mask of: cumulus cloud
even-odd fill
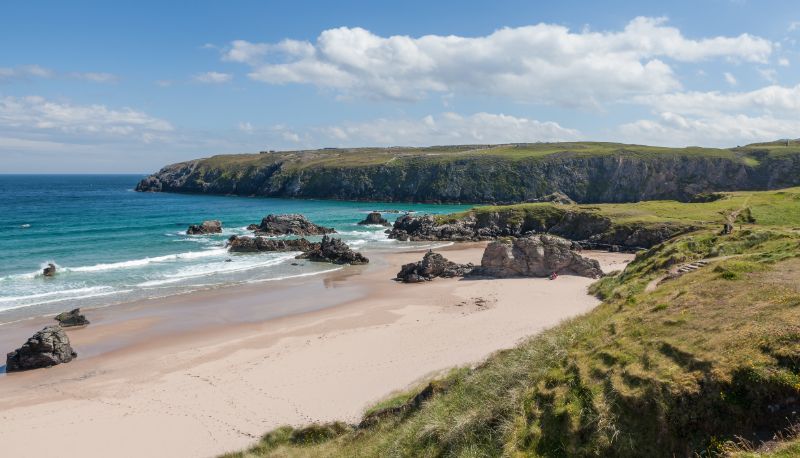
[[[733,37],[715,37],[696,40],[687,38],[676,28],[667,26],[665,19],[640,17],[629,22],[623,30],[610,32],[572,31],[560,25],[542,24],[516,28],[504,28],[486,36],[472,37],[429,35],[416,38],[407,36],[381,37],[361,28],[342,27],[323,31],[314,43],[288,39],[277,43],[254,43],[242,40],[233,41],[222,56],[224,60],[243,63],[252,67],[249,78],[273,84],[297,83],[314,85],[350,95],[407,100],[421,99],[430,93],[475,92],[502,96],[522,101],[584,106],[631,95],[669,92],[679,88],[680,84],[666,60],[694,62],[717,58],[760,63],[766,63],[775,46],[768,40],[746,34]]]
[[[776,118],[770,115],[752,116],[742,114],[722,115],[711,117],[688,117],[669,112],[661,112],[657,119],[636,121],[622,125],[619,130],[625,140],[640,143],[646,143],[670,146],[683,146],[692,145],[728,147],[760,141],[797,137],[800,130],[800,119]]]
[[[382,145],[422,146],[436,144],[473,144],[576,140],[580,134],[577,130],[566,128],[554,122],[543,122],[527,118],[481,112],[466,116],[451,112],[435,115],[430,115],[417,119],[379,119],[357,123],[348,123],[314,128],[311,133],[320,145],[349,146]]]
[[[778,61],[778,65],[781,66],[786,67],[790,66],[790,62],[789,59],[785,58],[780,58]]]
[[[92,72],[76,73],[74,72],[69,74],[74,78],[80,79],[93,82],[102,83],[107,83],[114,82],[118,80],[117,76],[113,74],[104,72]]]
[[[47,131],[68,134],[117,136],[137,136],[145,141],[155,134],[172,131],[173,127],[167,121],[152,117],[142,112],[126,108],[118,110],[110,109],[103,105],[76,105],[51,101],[39,96],[15,97],[0,97],[0,129],[18,133],[36,131]]]
[[[201,83],[212,84],[217,84],[226,83],[232,80],[233,76],[231,74],[212,71],[208,72],[197,74],[193,76],[193,80]]]
[[[727,72],[724,73],[724,78],[727,83],[732,86],[734,86],[738,83],[736,78],[731,73]]]
[[[651,106],[656,116],[652,119],[639,120],[620,126],[620,133],[629,141],[684,145],[688,144],[730,146],[732,142],[740,144],[782,138],[796,138],[800,132],[800,118],[796,117],[800,109],[800,85],[789,87],[772,85],[755,90],[744,92],[685,92],[638,98],[638,102]]]

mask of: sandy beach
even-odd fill
[[[439,279],[422,284],[402,284],[391,281],[401,264],[421,259],[423,251],[366,253],[373,261],[367,266],[348,267],[318,276],[219,289],[86,311],[92,325],[67,331],[79,358],[71,363],[52,368],[0,376],[0,443],[6,456],[23,457],[50,454],[61,456],[170,457],[210,456],[247,447],[267,431],[279,425],[342,420],[356,422],[368,405],[451,367],[476,364],[497,350],[511,347],[521,339],[594,307],[599,302],[585,292],[592,279],[564,275],[556,279],[501,279],[489,280]],[[0,326],[0,344],[6,352],[18,347],[28,336],[53,320],[41,318]],[[455,262],[479,262],[484,244],[458,244],[438,250]],[[605,271],[621,269],[633,256],[619,253],[583,252],[599,260]]]

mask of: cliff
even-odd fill
[[[800,147],[783,143],[758,144],[730,149],[690,148],[666,148],[624,144],[587,142],[408,148],[384,148],[334,149],[217,156],[170,165],[139,182],[137,191],[221,194],[232,195],[386,201],[502,203],[531,201],[559,191],[580,203],[617,202],[663,199],[689,201],[699,194],[712,191],[776,189],[800,184]]]

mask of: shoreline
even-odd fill
[[[585,293],[591,279],[563,276],[554,282],[544,279],[506,279],[484,280],[439,279],[423,284],[403,284],[390,281],[402,263],[418,260],[426,249],[373,253],[374,263],[293,281],[234,286],[91,310],[89,327],[67,331],[79,356],[74,362],[47,369],[0,376],[0,415],[6,426],[0,435],[6,449],[28,456],[78,449],[83,456],[208,456],[246,447],[275,426],[334,420],[357,421],[366,407],[433,374],[450,368],[478,363],[487,356],[564,319],[591,310],[599,301]],[[464,243],[437,249],[455,262],[479,262],[484,243]],[[36,442],[36,429],[62,428],[65,439],[56,445]],[[608,271],[621,268],[631,255],[595,252]],[[276,307],[264,310],[264,302],[277,303],[286,314],[275,316]],[[146,444],[128,437],[127,430],[149,438]],[[38,329],[26,322],[26,338]]]

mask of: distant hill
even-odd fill
[[[512,203],[530,201],[560,190],[578,203],[621,202],[661,199],[689,201],[697,194],[713,191],[776,189],[800,184],[800,142],[782,140],[727,149],[693,147],[674,148],[595,142],[449,146],[335,149],[222,155],[170,165],[140,182],[136,190],[143,191],[354,200],[422,202]]]

